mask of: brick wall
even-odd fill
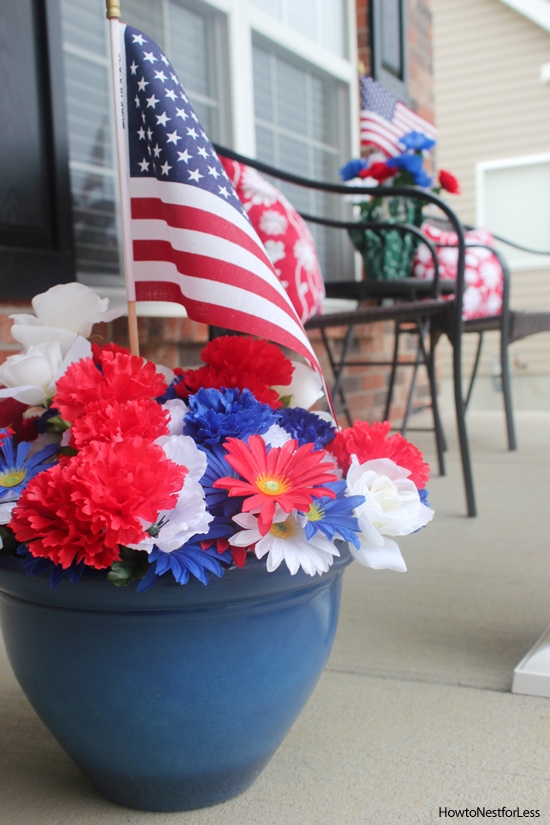
[[[145,357],[168,366],[190,366],[199,363],[200,350],[208,338],[208,330],[204,325],[180,318],[141,318],[138,325],[141,354]],[[431,39],[431,0],[408,0],[408,35],[410,91],[414,108],[423,116],[432,119],[433,109]],[[348,369],[344,383],[353,416],[369,420],[379,420],[384,412],[388,371],[387,367],[375,366],[366,369],[362,367]],[[393,343],[393,326],[389,324],[376,324],[359,331],[352,344],[352,358],[378,361],[391,359]],[[29,305],[23,302],[12,302],[8,305],[0,303],[0,362],[20,349],[11,336],[9,315],[15,312],[29,312]],[[367,73],[370,66],[368,20],[368,0],[357,0],[358,58]],[[392,423],[398,424],[404,412],[411,373],[410,369],[401,368],[398,372],[391,417]],[[111,340],[124,345],[128,345],[127,326],[124,318],[107,325],[98,325],[94,330],[94,336],[101,341]],[[330,368],[320,338],[313,334],[312,342],[331,386]],[[404,339],[402,344],[403,355],[412,361],[415,354],[415,339]],[[425,382],[420,375],[418,397],[426,396]],[[343,330],[332,330],[331,337],[337,342],[341,340]]]

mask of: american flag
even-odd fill
[[[421,132],[433,139],[437,136],[437,129],[426,120],[415,113],[385,90],[381,85],[366,75],[361,75],[360,80],[361,112],[360,117],[360,136],[362,145],[374,145],[391,157],[399,155],[404,151],[404,147],[399,143],[400,138],[412,131]]]
[[[170,62],[157,44],[138,30],[115,21],[119,29],[117,63],[113,68],[120,81],[119,129],[128,145],[127,193],[130,201],[129,233],[131,242],[126,241],[126,251],[130,253],[130,276],[137,301],[168,301],[182,304],[190,318],[203,323],[269,339],[302,355],[320,372],[320,367],[303,327],[205,132],[178,79]]]

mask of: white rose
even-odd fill
[[[0,367],[0,384],[6,388],[0,390],[0,398],[12,397],[21,402],[32,406],[42,404],[55,393],[55,382],[72,362],[91,355],[91,346],[87,340],[78,336],[66,355],[63,355],[59,341],[52,341],[32,346],[27,351],[8,357]]]
[[[318,373],[304,363],[292,361],[294,369],[291,384],[284,386],[276,386],[272,388],[278,392],[280,396],[291,396],[290,406],[308,409],[318,400],[324,396],[324,389],[322,380]]]
[[[10,356],[0,367],[0,382],[8,389],[2,391],[4,398],[8,395],[24,403],[33,405],[42,403],[48,395],[48,389],[51,385],[55,375],[62,362],[63,358],[59,341],[53,341],[32,346],[25,352]]]
[[[101,321],[110,321],[124,313],[123,307],[108,310],[109,299],[101,299],[91,288],[76,282],[55,286],[33,298],[32,305],[35,315],[19,314],[12,315],[13,325],[11,331],[13,337],[26,348],[52,341],[58,341],[64,356],[79,335],[85,338],[90,335],[93,325]]]
[[[392,569],[398,571],[406,571],[406,566],[397,543],[387,536],[407,535],[423,527],[433,518],[434,512],[421,502],[418,490],[413,482],[408,478],[410,472],[389,459],[376,459],[360,464],[354,455],[347,476],[348,490],[350,495],[362,495],[366,501],[355,510],[361,531],[359,535],[360,545],[359,550],[351,546],[351,551],[360,563],[376,569]]]

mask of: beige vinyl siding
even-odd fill
[[[476,223],[476,163],[533,155],[550,151],[550,84],[540,84],[541,65],[550,62],[550,33],[498,0],[433,0],[435,110],[438,129],[437,166],[453,172],[461,182],[462,194],[448,199],[465,223]],[[514,377],[522,381],[530,376],[547,380],[550,396],[550,336],[545,333],[513,344],[512,356]],[[550,270],[537,268],[512,271],[512,308],[550,308]],[[481,371],[486,376],[490,375],[492,362],[498,352],[498,336],[486,335]],[[465,342],[465,362],[471,359],[475,336],[469,335]],[[536,204],[511,203],[510,210],[536,209]],[[443,363],[444,376],[450,375],[448,352]]]

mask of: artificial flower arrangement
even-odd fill
[[[358,423],[340,430],[329,415],[306,410],[319,396],[319,379],[308,384],[309,367],[291,361],[275,344],[245,336],[223,336],[203,347],[201,368],[168,370],[113,344],[90,344],[91,325],[118,315],[83,284],[56,286],[32,300],[35,315],[15,315],[12,333],[25,349],[0,365],[0,554],[20,557],[29,575],[49,574],[51,587],[66,578],[75,583],[87,568],[103,572],[116,586],[137,583],[137,590],[147,590],[163,575],[182,585],[194,577],[207,585],[211,576],[222,576],[227,567],[244,567],[252,556],[266,559],[267,573],[285,564],[293,575],[300,569],[312,576],[328,570],[346,541],[358,562],[376,568],[406,569],[395,538],[419,530],[434,517],[425,497],[429,469],[418,449],[399,434],[389,435],[390,423]]]
[[[452,194],[460,194],[460,185],[456,177],[446,170],[439,170],[438,181],[434,186],[434,178],[425,168],[425,161],[436,142],[422,133],[413,131],[403,136],[400,141],[404,147],[404,151],[399,155],[387,158],[383,153],[375,152],[366,157],[349,160],[340,170],[340,176],[344,182],[353,181],[354,185],[376,186],[389,183],[398,186],[417,186],[423,188],[430,188],[435,194],[439,194],[444,190]],[[368,200],[360,202],[368,214]]]
[[[363,186],[367,189],[381,185],[418,187],[429,190],[438,195],[443,190],[456,194],[460,192],[459,182],[451,173],[444,170],[439,171],[437,184],[425,168],[425,161],[435,144],[434,140],[419,132],[410,132],[401,138],[404,150],[400,155],[388,158],[382,153],[376,152],[366,157],[349,160],[340,170],[341,180],[354,186]],[[393,280],[410,276],[415,252],[420,239],[412,233],[407,233],[388,227],[377,229],[372,226],[368,228],[349,229],[349,235],[355,247],[362,255],[367,276],[379,280]],[[406,224],[420,228],[423,222],[425,202],[417,198],[398,196],[385,197],[365,194],[350,196],[350,200],[355,204],[361,221],[379,224]]]

